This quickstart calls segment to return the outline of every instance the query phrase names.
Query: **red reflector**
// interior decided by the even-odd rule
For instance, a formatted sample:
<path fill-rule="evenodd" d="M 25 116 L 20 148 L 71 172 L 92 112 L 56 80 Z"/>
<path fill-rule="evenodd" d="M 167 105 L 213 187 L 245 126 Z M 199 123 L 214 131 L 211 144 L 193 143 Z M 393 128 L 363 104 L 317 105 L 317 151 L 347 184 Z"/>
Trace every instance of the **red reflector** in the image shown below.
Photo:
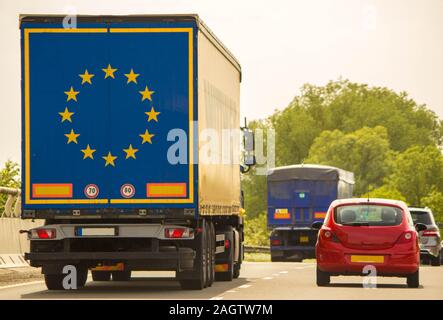
<path fill-rule="evenodd" d="M 226 239 L 225 242 L 225 249 L 229 249 L 230 245 L 230 243 L 228 239 Z"/>
<path fill-rule="evenodd" d="M 168 238 L 192 238 L 193 234 L 193 230 L 188 228 L 165 228 L 165 237 Z"/>
<path fill-rule="evenodd" d="M 165 229 L 165 237 L 168 238 L 181 238 L 183 236 L 184 230 L 183 228 L 175 228 L 171 229 Z"/>
<path fill-rule="evenodd" d="M 277 239 L 273 239 L 272 241 L 271 239 L 271 245 L 274 246 L 280 246 L 281 244 L 281 240 Z"/>
<path fill-rule="evenodd" d="M 56 230 L 54 229 L 37 229 L 36 231 L 39 239 L 52 239 L 56 237 Z"/>

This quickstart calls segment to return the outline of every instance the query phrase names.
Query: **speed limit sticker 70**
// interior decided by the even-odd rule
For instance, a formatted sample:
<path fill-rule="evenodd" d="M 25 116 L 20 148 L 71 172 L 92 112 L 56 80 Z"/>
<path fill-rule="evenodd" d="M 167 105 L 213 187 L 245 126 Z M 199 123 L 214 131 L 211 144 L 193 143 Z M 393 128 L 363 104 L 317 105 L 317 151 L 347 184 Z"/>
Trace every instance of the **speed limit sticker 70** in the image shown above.
<path fill-rule="evenodd" d="M 97 197 L 99 193 L 99 189 L 97 185 L 93 184 L 88 184 L 84 189 L 84 193 L 87 198 L 92 199 L 96 198 Z"/>
<path fill-rule="evenodd" d="M 135 194 L 135 187 L 131 184 L 123 184 L 121 187 L 120 192 L 122 197 L 127 198 L 132 198 Z"/>

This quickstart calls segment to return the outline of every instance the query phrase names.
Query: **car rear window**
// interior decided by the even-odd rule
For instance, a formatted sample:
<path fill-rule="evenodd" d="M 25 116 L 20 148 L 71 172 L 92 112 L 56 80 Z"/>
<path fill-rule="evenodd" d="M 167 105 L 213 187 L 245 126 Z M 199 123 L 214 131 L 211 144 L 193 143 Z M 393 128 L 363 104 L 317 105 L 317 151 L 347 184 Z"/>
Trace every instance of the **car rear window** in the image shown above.
<path fill-rule="evenodd" d="M 432 221 L 430 213 L 425 211 L 410 211 L 414 224 L 419 223 L 429 225 L 433 224 Z"/>
<path fill-rule="evenodd" d="M 360 205 L 347 205 L 336 207 L 334 214 L 335 223 L 350 226 L 392 226 L 399 225 L 403 219 L 403 212 L 400 208 L 391 206 L 359 204 Z"/>

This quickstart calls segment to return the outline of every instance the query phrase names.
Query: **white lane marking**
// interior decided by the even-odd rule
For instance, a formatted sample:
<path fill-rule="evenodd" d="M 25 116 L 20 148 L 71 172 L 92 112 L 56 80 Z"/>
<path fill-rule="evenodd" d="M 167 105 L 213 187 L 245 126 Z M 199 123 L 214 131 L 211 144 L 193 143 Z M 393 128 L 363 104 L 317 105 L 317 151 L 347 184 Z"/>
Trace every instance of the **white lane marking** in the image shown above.
<path fill-rule="evenodd" d="M 0 290 L 3 289 L 13 288 L 18 287 L 30 285 L 37 284 L 41 284 L 45 282 L 43 281 L 33 281 L 31 282 L 27 282 L 16 284 L 11 285 L 3 286 L 0 287 Z"/>
<path fill-rule="evenodd" d="M 215 296 L 217 297 L 213 297 L 208 300 L 221 300 L 224 298 L 221 296 Z"/>
<path fill-rule="evenodd" d="M 235 293 L 238 291 L 234 290 L 230 290 L 226 291 L 226 293 Z"/>
<path fill-rule="evenodd" d="M 282 274 L 286 274 L 289 272 L 287 271 L 281 271 L 278 273 Z"/>
<path fill-rule="evenodd" d="M 279 276 L 279 274 L 278 273 L 274 273 L 274 274 L 271 275 L 273 276 Z"/>
<path fill-rule="evenodd" d="M 250 285 L 244 284 L 246 285 L 242 285 L 237 288 L 239 288 L 243 289 L 251 287 L 251 285 Z"/>
<path fill-rule="evenodd" d="M 272 277 L 265 277 L 262 279 L 267 280 L 271 280 L 274 278 Z"/>

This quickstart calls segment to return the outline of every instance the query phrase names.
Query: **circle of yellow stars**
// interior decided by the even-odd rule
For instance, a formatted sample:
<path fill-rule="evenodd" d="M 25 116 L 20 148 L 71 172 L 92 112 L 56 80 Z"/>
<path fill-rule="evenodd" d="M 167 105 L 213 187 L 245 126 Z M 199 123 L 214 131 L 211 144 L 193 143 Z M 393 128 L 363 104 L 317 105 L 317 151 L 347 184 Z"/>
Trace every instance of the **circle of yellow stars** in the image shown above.
<path fill-rule="evenodd" d="M 81 93 L 72 86 L 68 90 L 64 92 L 66 96 L 66 102 L 77 103 L 77 96 Z M 69 106 L 66 106 L 63 112 L 59 112 L 61 119 L 61 123 L 65 122 L 73 123 L 72 119 L 75 114 L 75 112 L 70 111 Z M 104 73 L 104 79 L 114 80 L 118 69 L 111 66 L 109 63 L 106 67 L 101 69 Z M 84 148 L 79 150 L 83 153 L 83 160 L 90 159 L 94 160 L 94 154 L 97 150 L 93 148 L 89 143 Z M 81 79 L 81 86 L 87 84 L 92 85 L 93 83 L 92 79 L 96 75 L 89 72 L 86 68 L 84 73 L 78 75 Z M 149 89 L 149 88 L 146 84 L 144 90 L 138 91 L 141 96 L 141 100 L 142 104 L 146 100 L 152 103 L 152 95 L 156 92 Z M 136 159 L 136 154 L 139 150 L 131 144 L 126 148 L 121 149 L 123 150 L 125 159 Z M 109 152 L 101 157 L 105 162 L 105 167 L 110 166 L 115 167 L 115 163 L 118 156 L 112 154 L 110 150 Z M 138 84 L 137 79 L 140 75 L 131 68 L 128 72 L 123 75 L 127 78 L 126 84 L 130 85 L 131 83 Z M 73 143 L 79 145 L 78 139 L 80 134 L 71 129 L 69 133 L 64 134 L 67 139 L 67 144 Z M 148 123 L 152 121 L 158 122 L 158 116 L 160 113 L 151 105 L 150 111 L 145 112 Z M 139 134 L 142 145 L 146 143 L 152 144 L 152 138 L 156 135 L 151 133 L 146 129 L 144 133 Z"/>

